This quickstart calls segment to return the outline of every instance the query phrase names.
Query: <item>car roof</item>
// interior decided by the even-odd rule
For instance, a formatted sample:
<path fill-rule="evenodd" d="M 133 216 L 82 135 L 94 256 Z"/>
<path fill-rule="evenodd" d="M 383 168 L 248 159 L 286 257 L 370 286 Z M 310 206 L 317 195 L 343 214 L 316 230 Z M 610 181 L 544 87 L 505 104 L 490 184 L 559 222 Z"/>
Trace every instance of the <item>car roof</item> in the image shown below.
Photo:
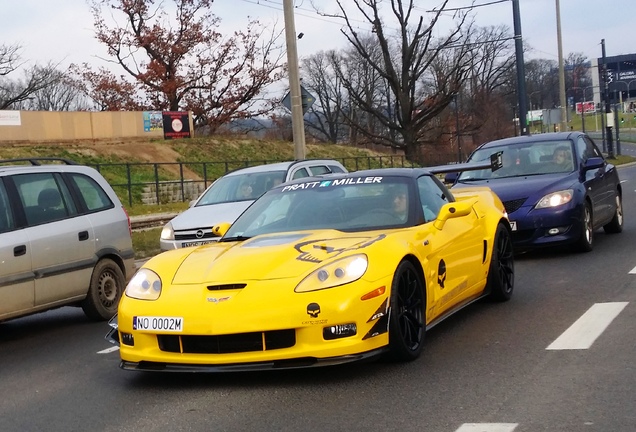
<path fill-rule="evenodd" d="M 296 165 L 301 165 L 326 164 L 324 165 L 335 164 L 341 167 L 341 163 L 335 160 L 329 159 L 304 159 L 306 160 L 289 161 L 279 162 L 248 167 L 237 169 L 225 175 L 228 176 L 253 173 L 277 171 L 287 171 Z"/>
<path fill-rule="evenodd" d="M 480 148 L 487 148 L 517 144 L 522 143 L 527 143 L 551 141 L 564 140 L 573 140 L 584 134 L 584 133 L 577 131 L 571 131 L 567 132 L 556 132 L 531 135 L 525 135 L 507 138 L 488 142 L 481 145 Z"/>

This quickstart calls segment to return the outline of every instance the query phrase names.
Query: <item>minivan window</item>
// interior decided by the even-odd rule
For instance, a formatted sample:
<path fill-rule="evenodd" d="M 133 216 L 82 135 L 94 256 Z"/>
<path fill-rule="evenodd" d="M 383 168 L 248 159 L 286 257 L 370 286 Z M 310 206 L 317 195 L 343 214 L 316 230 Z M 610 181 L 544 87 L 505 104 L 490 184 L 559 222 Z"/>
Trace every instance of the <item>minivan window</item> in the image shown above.
<path fill-rule="evenodd" d="M 52 173 L 38 173 L 34 174 L 20 174 L 12 177 L 26 215 L 28 225 L 36 225 L 66 218 L 72 214 L 76 214 L 75 206 L 70 198 L 70 194 L 63 182 L 56 181 L 56 176 Z"/>
<path fill-rule="evenodd" d="M 71 174 L 71 178 L 77 187 L 87 207 L 88 211 L 93 212 L 103 210 L 114 207 L 112 202 L 106 193 L 99 184 L 89 177 L 81 174 Z"/>
<path fill-rule="evenodd" d="M 9 200 L 3 183 L 0 180 L 0 233 L 11 231 L 14 227 L 13 217 L 11 210 L 9 206 Z"/>

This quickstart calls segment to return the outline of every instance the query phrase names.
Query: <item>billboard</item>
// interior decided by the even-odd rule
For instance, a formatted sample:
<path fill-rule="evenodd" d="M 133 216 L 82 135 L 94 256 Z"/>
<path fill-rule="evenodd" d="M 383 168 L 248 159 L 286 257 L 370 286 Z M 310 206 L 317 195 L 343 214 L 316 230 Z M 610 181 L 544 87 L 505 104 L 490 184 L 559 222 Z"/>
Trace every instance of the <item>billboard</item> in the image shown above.
<path fill-rule="evenodd" d="M 595 113 L 596 111 L 596 106 L 594 102 L 592 101 L 587 101 L 583 102 L 577 102 L 575 106 L 576 108 L 576 112 L 577 114 L 586 113 Z"/>

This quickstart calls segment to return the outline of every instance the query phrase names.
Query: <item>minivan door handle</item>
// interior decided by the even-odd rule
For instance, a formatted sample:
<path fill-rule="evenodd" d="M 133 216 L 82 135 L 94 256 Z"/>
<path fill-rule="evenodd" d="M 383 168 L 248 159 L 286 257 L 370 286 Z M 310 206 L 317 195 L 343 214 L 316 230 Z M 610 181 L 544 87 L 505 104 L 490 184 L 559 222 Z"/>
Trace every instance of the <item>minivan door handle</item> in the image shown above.
<path fill-rule="evenodd" d="M 13 252 L 14 252 L 14 256 L 21 256 L 26 254 L 26 245 L 22 245 L 14 247 Z"/>
<path fill-rule="evenodd" d="M 88 239 L 89 238 L 89 234 L 88 231 L 80 231 L 78 235 L 79 241 L 84 241 Z"/>

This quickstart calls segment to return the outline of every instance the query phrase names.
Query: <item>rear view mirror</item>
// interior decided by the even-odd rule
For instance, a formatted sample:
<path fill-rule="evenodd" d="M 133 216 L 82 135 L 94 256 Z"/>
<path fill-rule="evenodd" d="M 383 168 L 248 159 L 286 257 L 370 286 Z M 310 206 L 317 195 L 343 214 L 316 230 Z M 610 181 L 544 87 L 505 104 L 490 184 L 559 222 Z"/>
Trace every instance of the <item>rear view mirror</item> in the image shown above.
<path fill-rule="evenodd" d="M 231 225 L 230 223 L 224 222 L 223 222 L 212 227 L 212 232 L 215 236 L 222 237 L 229 229 Z"/>
<path fill-rule="evenodd" d="M 476 200 L 472 199 L 471 200 L 451 202 L 443 205 L 435 221 L 434 220 L 434 225 L 437 229 L 442 230 L 445 224 L 448 219 L 456 218 L 465 216 L 469 214 L 473 211 L 473 206 Z"/>

